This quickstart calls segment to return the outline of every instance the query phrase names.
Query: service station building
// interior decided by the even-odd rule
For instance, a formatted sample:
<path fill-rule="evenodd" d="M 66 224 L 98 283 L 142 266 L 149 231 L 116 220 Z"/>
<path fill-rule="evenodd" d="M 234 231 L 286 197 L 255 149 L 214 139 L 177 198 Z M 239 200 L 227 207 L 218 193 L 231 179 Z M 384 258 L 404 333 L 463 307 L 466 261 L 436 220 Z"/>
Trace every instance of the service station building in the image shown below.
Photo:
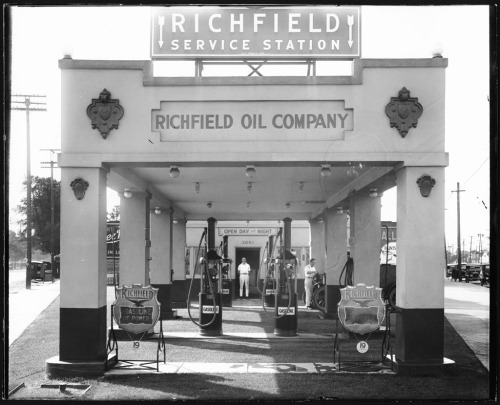
<path fill-rule="evenodd" d="M 260 261 L 268 237 L 291 219 L 292 249 L 300 260 L 298 279 L 304 279 L 302 268 L 310 257 L 316 258 L 316 269 L 326 273 L 326 314 L 335 317 L 340 296 L 339 277 L 349 252 L 354 261 L 354 283 L 379 286 L 380 262 L 381 194 L 397 186 L 397 312 L 395 360 L 398 372 L 417 372 L 424 367 L 441 367 L 444 363 L 444 182 L 448 156 L 445 150 L 445 71 L 448 59 L 362 59 L 359 50 L 359 12 L 356 8 L 307 9 L 307 16 L 287 15 L 287 9 L 237 12 L 205 10 L 194 19 L 193 14 L 174 13 L 168 7 L 155 10 L 152 17 L 152 60 L 75 60 L 68 56 L 60 61 L 62 98 L 61 207 L 61 273 L 59 357 L 47 360 L 48 374 L 104 370 L 109 314 L 106 308 L 106 188 L 120 193 L 120 285 L 142 284 L 157 287 L 162 314 L 167 320 L 172 301 L 183 301 L 187 281 L 193 276 L 187 261 L 192 263 L 199 236 L 209 218 L 216 218 L 216 245 L 228 235 L 228 255 L 232 257 L 231 280 L 236 280 L 237 256 L 255 254 Z M 220 59 L 261 60 L 249 63 L 255 74 L 260 63 L 292 59 L 312 64 L 321 59 L 351 60 L 351 75 L 204 77 L 201 68 L 215 56 Z M 196 61 L 196 75 L 180 77 L 154 76 L 154 62 L 162 57 L 155 32 L 160 31 L 172 58 L 188 58 L 174 53 L 186 43 L 167 40 L 167 34 L 185 34 L 198 28 L 197 38 L 232 31 L 232 38 L 262 36 L 263 53 L 257 55 L 252 43 L 232 42 L 212 52 L 206 48 L 217 44 L 188 42 L 189 58 Z M 266 42 L 261 28 L 296 41 L 291 45 Z M 302 24 L 309 27 L 304 42 L 289 35 L 303 35 Z M 355 44 L 351 54 L 342 48 L 354 40 Z M 338 42 L 328 39 L 330 35 L 339 35 Z"/>

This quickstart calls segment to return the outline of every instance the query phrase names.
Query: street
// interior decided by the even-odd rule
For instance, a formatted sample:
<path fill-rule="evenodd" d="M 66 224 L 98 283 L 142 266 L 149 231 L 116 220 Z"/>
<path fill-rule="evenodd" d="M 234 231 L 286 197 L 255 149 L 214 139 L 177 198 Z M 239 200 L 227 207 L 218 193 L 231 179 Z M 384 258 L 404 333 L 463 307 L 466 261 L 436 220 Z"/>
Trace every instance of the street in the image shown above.
<path fill-rule="evenodd" d="M 490 295 L 490 290 L 489 286 L 481 286 L 478 280 L 469 283 L 463 282 L 453 282 L 449 279 L 445 279 L 445 316 L 473 351 L 485 367 L 489 369 L 489 355 Z"/>

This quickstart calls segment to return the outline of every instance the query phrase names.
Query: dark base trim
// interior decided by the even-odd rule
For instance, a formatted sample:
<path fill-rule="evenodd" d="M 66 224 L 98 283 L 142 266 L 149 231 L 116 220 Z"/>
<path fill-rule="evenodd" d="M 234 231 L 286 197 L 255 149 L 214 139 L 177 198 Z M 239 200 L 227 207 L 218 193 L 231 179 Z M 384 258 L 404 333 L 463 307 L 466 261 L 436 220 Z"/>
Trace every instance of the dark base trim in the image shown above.
<path fill-rule="evenodd" d="M 325 311 L 326 311 L 325 315 L 327 315 L 327 319 L 335 319 L 337 316 L 338 303 L 339 303 L 341 299 L 341 295 L 340 291 L 341 285 L 326 285 L 326 304 Z"/>
<path fill-rule="evenodd" d="M 298 335 L 297 331 L 293 330 L 289 330 L 276 328 L 274 329 L 274 333 L 276 336 L 285 337 L 293 337 L 298 336 Z"/>
<path fill-rule="evenodd" d="M 61 361 L 58 355 L 46 360 L 46 377 L 49 379 L 57 379 L 63 377 L 84 377 L 103 376 L 107 368 L 110 368 L 117 364 L 118 359 L 115 353 L 108 355 L 108 362 L 104 361 L 75 362 Z"/>
<path fill-rule="evenodd" d="M 448 374 L 452 374 L 456 369 L 456 363 L 452 360 L 447 358 L 443 358 L 441 362 L 437 363 L 406 363 L 399 360 L 393 354 L 394 370 L 398 375 L 427 376 Z M 390 362 L 391 356 L 390 355 L 387 355 L 387 357 Z"/>

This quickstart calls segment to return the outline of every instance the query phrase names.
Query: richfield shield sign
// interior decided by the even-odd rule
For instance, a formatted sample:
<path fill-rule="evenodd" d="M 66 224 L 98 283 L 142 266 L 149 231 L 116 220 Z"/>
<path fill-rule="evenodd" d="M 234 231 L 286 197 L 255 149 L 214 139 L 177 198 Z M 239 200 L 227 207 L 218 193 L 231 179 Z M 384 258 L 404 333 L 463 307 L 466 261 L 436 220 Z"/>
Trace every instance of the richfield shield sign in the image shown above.
<path fill-rule="evenodd" d="M 385 305 L 381 297 L 382 289 L 372 286 L 367 287 L 365 284 L 358 284 L 355 286 L 348 286 L 340 290 L 341 294 L 341 299 L 338 305 L 338 318 L 347 330 L 362 335 L 376 330 L 380 327 L 385 318 Z"/>
<path fill-rule="evenodd" d="M 134 284 L 130 286 L 125 285 L 121 288 L 117 288 L 113 314 L 115 320 L 119 327 L 128 332 L 136 334 L 146 332 L 155 326 L 159 318 L 160 312 L 157 297 L 158 289 L 150 286 L 143 287 L 142 284 Z"/>

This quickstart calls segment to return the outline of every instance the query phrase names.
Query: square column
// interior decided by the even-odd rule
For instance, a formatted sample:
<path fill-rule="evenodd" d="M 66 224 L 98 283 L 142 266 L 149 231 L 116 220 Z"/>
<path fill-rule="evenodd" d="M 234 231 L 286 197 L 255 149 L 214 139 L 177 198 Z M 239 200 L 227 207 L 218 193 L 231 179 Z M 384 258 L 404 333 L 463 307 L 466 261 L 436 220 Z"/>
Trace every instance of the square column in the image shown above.
<path fill-rule="evenodd" d="M 381 200 L 379 196 L 372 198 L 367 194 L 355 193 L 351 199 L 350 206 L 350 246 L 351 256 L 354 262 L 354 284 L 363 283 L 369 286 L 379 286 L 380 262 L 381 215 Z"/>
<path fill-rule="evenodd" d="M 396 302 L 398 307 L 396 332 L 397 342 L 396 360 L 398 372 L 409 373 L 428 373 L 431 366 L 443 366 L 444 340 L 444 279 L 443 274 L 445 266 L 444 251 L 444 205 L 445 187 L 444 167 L 406 167 L 397 172 L 397 220 L 398 234 L 397 249 Z M 435 182 L 428 197 L 423 197 L 417 181 L 424 175 L 429 175 Z"/>
<path fill-rule="evenodd" d="M 171 289 L 172 302 L 182 303 L 185 304 L 187 297 L 189 285 L 189 282 L 186 282 L 186 221 L 180 219 L 177 224 L 173 224 L 172 231 L 172 239 L 171 243 L 172 249 L 172 259 L 173 279 Z M 192 293 L 192 297 L 197 297 L 197 293 L 199 292 L 199 279 L 193 282 L 193 289 L 197 291 Z"/>
<path fill-rule="evenodd" d="M 171 267 L 171 244 L 172 220 L 170 210 L 164 210 L 159 214 L 151 214 L 151 259 L 150 263 L 151 281 L 152 286 L 159 289 L 158 294 L 158 300 L 161 305 L 161 315 L 162 319 L 172 319 L 174 315 L 171 309 L 171 286 L 172 282 Z"/>
<path fill-rule="evenodd" d="M 340 214 L 334 209 L 329 209 L 326 213 L 326 272 L 326 316 L 329 318 L 337 317 L 337 305 L 341 299 L 339 280 L 347 260 L 347 214 L 343 212 Z"/>
<path fill-rule="evenodd" d="M 142 192 L 133 192 L 132 196 L 128 199 L 121 195 L 120 202 L 120 285 L 131 285 L 135 283 L 146 285 L 150 285 L 149 264 L 150 233 L 149 235 L 150 211 L 149 207 L 150 199 L 149 194 Z"/>
<path fill-rule="evenodd" d="M 316 269 L 322 270 L 325 269 L 325 228 L 324 217 L 321 223 L 318 220 L 310 221 L 310 234 L 311 258 L 316 258 Z"/>
<path fill-rule="evenodd" d="M 61 244 L 60 309 L 60 330 L 59 355 L 47 360 L 46 369 L 47 377 L 98 375 L 103 373 L 107 354 L 106 350 L 107 334 L 106 283 L 106 194 L 107 172 L 100 168 L 62 168 L 61 175 Z M 78 189 L 86 191 L 79 194 Z"/>

